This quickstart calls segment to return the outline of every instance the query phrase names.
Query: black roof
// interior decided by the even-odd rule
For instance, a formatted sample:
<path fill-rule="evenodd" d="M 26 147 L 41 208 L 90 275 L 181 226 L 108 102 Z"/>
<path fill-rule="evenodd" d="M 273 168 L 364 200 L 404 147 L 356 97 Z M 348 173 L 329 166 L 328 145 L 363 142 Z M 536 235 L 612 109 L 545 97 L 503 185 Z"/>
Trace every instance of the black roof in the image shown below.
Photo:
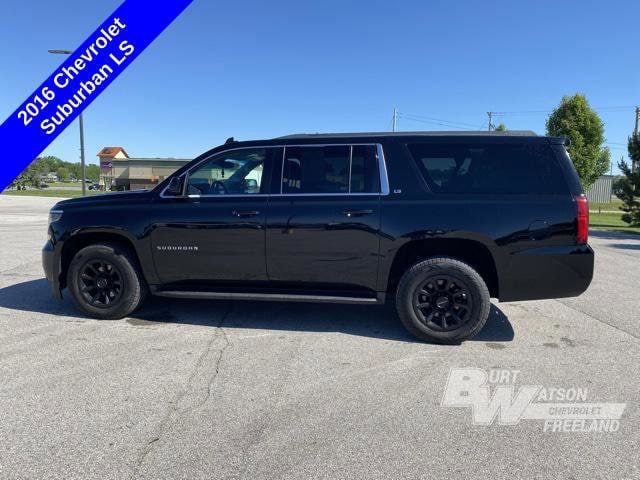
<path fill-rule="evenodd" d="M 512 130 L 508 131 L 418 131 L 396 132 L 366 132 L 344 133 L 319 133 L 293 134 L 275 138 L 279 140 L 286 139 L 309 139 L 332 138 L 348 138 L 386 137 L 429 136 L 489 136 L 493 137 L 508 136 L 538 136 L 535 132 L 527 130 Z"/>

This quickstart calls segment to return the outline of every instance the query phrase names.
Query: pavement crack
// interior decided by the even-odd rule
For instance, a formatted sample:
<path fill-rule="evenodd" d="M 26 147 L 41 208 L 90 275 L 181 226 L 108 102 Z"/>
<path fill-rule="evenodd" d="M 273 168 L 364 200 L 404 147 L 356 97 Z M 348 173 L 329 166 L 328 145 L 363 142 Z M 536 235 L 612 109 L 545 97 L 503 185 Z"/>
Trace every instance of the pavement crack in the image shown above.
<path fill-rule="evenodd" d="M 231 302 L 216 326 L 215 333 L 211 336 L 188 378 L 184 389 L 179 393 L 174 401 L 170 402 L 166 413 L 159 425 L 157 434 L 145 444 L 134 464 L 130 479 L 136 479 L 147 458 L 161 439 L 177 425 L 181 418 L 198 409 L 207 403 L 212 394 L 213 386 L 219 374 L 223 356 L 226 350 L 232 345 L 223 327 L 225 321 L 231 313 L 233 306 Z M 213 350 L 213 346 L 219 338 L 224 341 L 210 369 L 205 368 L 206 360 Z M 203 371 L 214 371 L 206 383 L 206 388 L 196 388 L 194 384 Z M 207 393 L 201 399 L 191 402 L 188 398 L 194 395 L 198 397 L 198 392 L 203 390 Z M 188 405 L 183 405 L 186 401 Z"/>
<path fill-rule="evenodd" d="M 213 373 L 207 383 L 206 390 L 206 395 L 198 402 L 191 407 L 183 411 L 181 415 L 185 415 L 198 409 L 205 404 L 211 397 L 213 386 L 218 376 L 225 351 L 232 345 L 224 329 L 224 323 L 230 314 L 233 308 L 233 303 L 230 303 L 228 308 L 221 318 L 220 322 L 217 326 L 217 331 L 221 334 L 212 337 L 208 344 L 206 349 L 201 356 L 195 369 L 189 379 L 189 384 L 192 384 L 206 358 L 211 351 L 214 342 L 221 337 L 225 344 L 218 350 L 218 354 L 213 364 Z"/>
<path fill-rule="evenodd" d="M 640 340 L 640 337 L 628 331 L 617 326 L 600 319 L 593 315 L 580 309 L 570 305 L 557 299 L 554 300 L 568 308 L 586 316 L 598 322 L 608 326 L 618 331 L 628 335 L 632 337 L 636 340 Z"/>

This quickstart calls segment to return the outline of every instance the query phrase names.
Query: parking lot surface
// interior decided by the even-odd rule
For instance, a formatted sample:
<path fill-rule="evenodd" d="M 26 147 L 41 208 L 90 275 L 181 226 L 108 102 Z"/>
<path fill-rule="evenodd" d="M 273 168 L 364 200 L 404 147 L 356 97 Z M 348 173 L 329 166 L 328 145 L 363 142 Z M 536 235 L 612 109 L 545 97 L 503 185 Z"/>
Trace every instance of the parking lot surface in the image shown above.
<path fill-rule="evenodd" d="M 591 288 L 579 298 L 504 304 L 495 302 L 487 326 L 475 339 L 458 346 L 439 346 L 413 341 L 388 307 L 213 301 L 184 301 L 153 298 L 131 318 L 115 321 L 98 321 L 79 316 L 67 298 L 60 302 L 52 298 L 41 268 L 40 249 L 45 242 L 47 213 L 55 198 L 0 196 L 0 478 L 186 478 L 190 479 L 337 478 L 542 478 L 640 478 L 640 380 L 640 236 L 592 231 L 590 241 L 596 252 L 596 272 Z M 545 432 L 543 421 L 523 419 L 513 425 L 474 425 L 470 409 L 440 406 L 451 367 L 519 370 L 517 386 L 527 384 L 588 390 L 588 402 L 627 403 L 617 432 Z"/>

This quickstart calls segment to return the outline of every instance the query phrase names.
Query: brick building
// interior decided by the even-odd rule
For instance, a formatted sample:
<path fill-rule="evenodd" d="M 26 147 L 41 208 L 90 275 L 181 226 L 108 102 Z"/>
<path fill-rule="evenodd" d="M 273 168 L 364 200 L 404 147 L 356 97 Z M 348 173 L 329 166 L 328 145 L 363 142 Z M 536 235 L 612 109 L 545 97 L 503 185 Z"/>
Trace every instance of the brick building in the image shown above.
<path fill-rule="evenodd" d="M 100 184 L 104 186 L 106 190 L 113 189 L 120 189 L 129 190 L 153 187 L 192 159 L 162 158 L 140 158 L 130 157 L 123 147 L 104 147 L 98 154 L 101 169 Z"/>

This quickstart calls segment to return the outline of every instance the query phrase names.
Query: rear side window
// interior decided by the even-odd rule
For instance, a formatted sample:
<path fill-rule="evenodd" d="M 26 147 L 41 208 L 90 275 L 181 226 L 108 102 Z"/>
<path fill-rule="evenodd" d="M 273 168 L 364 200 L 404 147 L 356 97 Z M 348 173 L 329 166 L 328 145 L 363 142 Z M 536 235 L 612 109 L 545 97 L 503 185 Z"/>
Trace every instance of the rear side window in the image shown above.
<path fill-rule="evenodd" d="M 320 146 L 286 147 L 282 175 L 282 194 L 338 194 L 361 193 L 378 193 L 380 187 L 379 172 L 377 162 L 376 147 L 372 145 L 339 145 L 335 146 Z"/>
<path fill-rule="evenodd" d="M 375 193 L 379 192 L 380 186 L 379 172 L 377 159 L 376 146 L 372 145 L 353 145 L 352 155 L 350 181 L 350 193 Z"/>
<path fill-rule="evenodd" d="M 469 144 L 463 145 L 451 144 L 418 143 L 406 145 L 430 189 L 435 193 L 452 194 L 558 194 L 567 192 L 567 186 L 561 169 L 549 146 L 545 144 Z"/>
<path fill-rule="evenodd" d="M 284 160 L 282 186 L 282 193 L 348 193 L 349 169 L 350 151 L 349 146 L 331 146 L 329 147 L 287 147 Z"/>

